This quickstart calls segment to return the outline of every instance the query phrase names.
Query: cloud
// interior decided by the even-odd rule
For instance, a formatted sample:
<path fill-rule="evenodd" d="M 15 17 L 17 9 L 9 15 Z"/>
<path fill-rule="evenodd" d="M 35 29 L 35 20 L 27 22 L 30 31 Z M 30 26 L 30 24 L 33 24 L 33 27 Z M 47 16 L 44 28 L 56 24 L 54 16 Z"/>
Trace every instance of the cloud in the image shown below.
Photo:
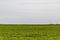
<path fill-rule="evenodd" d="M 60 1 L 58 0 L 0 0 L 0 22 L 3 23 L 48 23 L 52 21 L 52 19 L 54 23 L 58 21 L 55 19 L 59 19 L 60 21 L 59 17 L 60 19 L 60 10 L 59 12 L 60 8 L 60 2 L 59 4 Z M 54 22 L 54 20 L 55 20 L 55 21 Z"/>

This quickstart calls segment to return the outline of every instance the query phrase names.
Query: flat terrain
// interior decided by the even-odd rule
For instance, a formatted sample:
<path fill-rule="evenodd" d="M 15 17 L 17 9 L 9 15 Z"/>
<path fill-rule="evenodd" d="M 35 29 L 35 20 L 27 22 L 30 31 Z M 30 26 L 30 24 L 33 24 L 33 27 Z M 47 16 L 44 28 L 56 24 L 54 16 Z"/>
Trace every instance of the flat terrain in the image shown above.
<path fill-rule="evenodd" d="M 0 40 L 60 40 L 60 26 L 58 25 L 44 25 L 46 26 L 42 25 L 38 25 L 40 26 L 36 25 L 35 26 L 33 25 L 34 26 L 30 25 L 26 26 L 28 25 L 18 25 L 12 26 L 14 25 L 8 26 L 10 25 L 6 26 L 7 25 L 3 26 L 0 26 Z"/>

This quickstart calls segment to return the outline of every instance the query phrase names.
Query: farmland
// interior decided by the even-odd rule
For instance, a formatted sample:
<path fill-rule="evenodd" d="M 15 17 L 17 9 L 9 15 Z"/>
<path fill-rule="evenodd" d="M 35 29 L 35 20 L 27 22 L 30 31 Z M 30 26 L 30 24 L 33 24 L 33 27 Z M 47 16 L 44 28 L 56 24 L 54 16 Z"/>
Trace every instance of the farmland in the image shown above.
<path fill-rule="evenodd" d="M 0 25 L 0 40 L 60 40 L 60 25 Z"/>

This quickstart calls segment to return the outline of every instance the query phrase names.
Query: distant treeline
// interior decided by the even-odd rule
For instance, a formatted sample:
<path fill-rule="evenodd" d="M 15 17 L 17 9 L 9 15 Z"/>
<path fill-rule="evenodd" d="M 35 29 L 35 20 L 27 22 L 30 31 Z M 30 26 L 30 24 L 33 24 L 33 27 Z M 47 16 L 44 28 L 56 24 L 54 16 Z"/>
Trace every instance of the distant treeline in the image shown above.
<path fill-rule="evenodd" d="M 60 27 L 60 24 L 0 24 L 0 26 L 53 26 L 56 25 L 54 26 L 59 25 Z"/>

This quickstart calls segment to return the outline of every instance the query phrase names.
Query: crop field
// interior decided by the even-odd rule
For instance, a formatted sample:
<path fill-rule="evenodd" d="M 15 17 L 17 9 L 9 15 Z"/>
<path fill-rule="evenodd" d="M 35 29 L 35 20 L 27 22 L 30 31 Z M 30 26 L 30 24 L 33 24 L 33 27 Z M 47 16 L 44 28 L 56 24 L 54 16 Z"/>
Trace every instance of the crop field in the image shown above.
<path fill-rule="evenodd" d="M 0 25 L 0 40 L 60 40 L 60 25 Z"/>

